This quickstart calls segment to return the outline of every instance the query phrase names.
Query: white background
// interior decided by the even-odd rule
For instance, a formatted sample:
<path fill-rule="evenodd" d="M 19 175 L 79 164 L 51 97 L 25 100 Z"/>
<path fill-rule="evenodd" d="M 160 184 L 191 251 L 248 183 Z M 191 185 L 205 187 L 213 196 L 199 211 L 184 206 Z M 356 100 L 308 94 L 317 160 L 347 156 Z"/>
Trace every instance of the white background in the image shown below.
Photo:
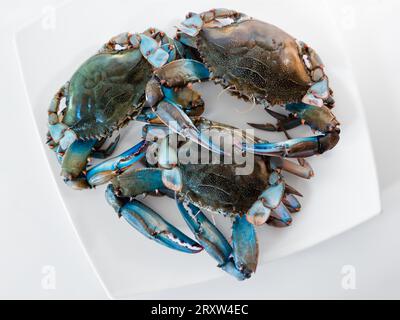
<path fill-rule="evenodd" d="M 369 124 L 378 170 L 382 195 L 383 214 L 351 231 L 308 250 L 274 262 L 257 270 L 257 281 L 240 284 L 227 278 L 184 288 L 143 295 L 137 298 L 219 298 L 223 299 L 244 298 L 400 298 L 400 238 L 398 230 L 400 223 L 398 204 L 400 192 L 400 171 L 396 162 L 400 154 L 398 141 L 400 108 L 397 92 L 400 82 L 396 77 L 400 72 L 398 61 L 400 50 L 395 30 L 399 29 L 400 3 L 394 0 L 372 0 L 344 1 L 329 1 L 344 40 L 357 78 Z M 59 6 L 63 1 L 6 1 L 0 3 L 0 58 L 0 111 L 2 144 L 0 171 L 1 180 L 0 187 L 0 298 L 107 298 L 73 232 L 56 191 L 39 144 L 43 139 L 37 135 L 30 113 L 23 88 L 13 41 L 13 34 L 20 25 L 33 17 L 42 15 L 47 6 Z M 342 286 L 342 267 L 350 264 L 356 269 L 356 290 L 344 290 Z M 42 286 L 45 266 L 54 266 L 56 273 L 56 288 L 49 290 Z M 40 50 L 40 43 L 35 47 L 26 50 Z"/>

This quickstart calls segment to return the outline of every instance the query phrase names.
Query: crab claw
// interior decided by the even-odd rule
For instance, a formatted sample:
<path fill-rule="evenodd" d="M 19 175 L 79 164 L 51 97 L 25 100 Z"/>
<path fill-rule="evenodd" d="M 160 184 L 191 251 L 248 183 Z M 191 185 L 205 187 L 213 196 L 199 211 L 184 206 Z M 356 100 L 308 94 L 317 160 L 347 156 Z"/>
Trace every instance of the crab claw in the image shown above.
<path fill-rule="evenodd" d="M 176 228 L 165 220 L 156 212 L 142 203 L 136 200 L 126 201 L 126 198 L 118 198 L 115 194 L 114 187 L 110 184 L 106 190 L 106 198 L 109 204 L 114 208 L 118 215 L 123 217 L 129 224 L 145 236 L 169 248 L 186 253 L 197 253 L 203 250 L 203 247 Z"/>
<path fill-rule="evenodd" d="M 190 83 L 206 80 L 209 80 L 210 73 L 207 67 L 202 63 L 198 61 L 191 59 L 180 59 L 169 63 L 160 68 L 155 71 L 155 76 L 162 82 L 166 83 L 170 87 L 182 87 Z"/>
<path fill-rule="evenodd" d="M 267 142 L 263 143 L 257 143 L 251 146 L 243 143 L 243 151 L 249 152 L 254 154 L 272 156 L 292 158 L 303 158 L 310 157 L 317 154 L 321 154 L 333 148 L 339 140 L 339 134 L 335 132 L 325 134 L 316 136 L 301 138 L 290 139 L 282 142 L 271 143 Z"/>
<path fill-rule="evenodd" d="M 144 156 L 147 145 L 146 141 L 143 140 L 118 156 L 115 157 L 101 163 L 88 170 L 86 177 L 90 185 L 97 186 L 105 183 L 109 181 L 115 177 L 119 173 L 124 171 L 130 167 Z"/>
<path fill-rule="evenodd" d="M 336 132 L 338 135 L 340 132 L 339 126 L 340 124 L 332 112 L 329 108 L 323 105 L 321 106 L 317 106 L 309 104 L 301 103 L 293 103 L 285 106 L 285 109 L 290 112 L 297 115 L 298 118 L 302 120 L 305 124 L 309 125 L 312 129 L 317 130 L 323 133 L 327 133 Z"/>
<path fill-rule="evenodd" d="M 196 127 L 191 120 L 187 115 L 180 107 L 173 103 L 164 100 L 159 103 L 155 112 L 164 124 L 168 126 L 172 131 L 200 145 L 205 148 L 218 154 L 225 155 L 230 155 L 221 150 L 217 145 L 213 144 L 209 137 L 201 133 Z"/>
<path fill-rule="evenodd" d="M 201 211 L 199 208 L 190 203 L 181 201 L 182 200 L 177 199 L 177 206 L 185 221 L 197 239 L 204 247 L 209 254 L 222 265 L 223 265 L 230 256 L 232 252 L 232 249 L 228 242 L 222 234 L 207 218 Z"/>
<path fill-rule="evenodd" d="M 232 234 L 233 254 L 236 267 L 244 274 L 248 277 L 256 271 L 258 260 L 259 251 L 257 238 L 256 233 L 254 226 L 247 221 L 245 216 L 239 217 L 239 216 L 235 218 L 233 223 Z"/>
<path fill-rule="evenodd" d="M 62 159 L 62 170 L 61 174 L 65 179 L 67 181 L 72 180 L 80 176 L 86 167 L 88 158 L 92 152 L 93 148 L 97 142 L 96 138 L 84 141 L 85 140 L 76 140 L 66 151 Z"/>
<path fill-rule="evenodd" d="M 237 242 L 233 249 L 222 234 L 207 218 L 199 208 L 188 202 L 184 202 L 177 198 L 177 205 L 184 219 L 200 244 L 204 247 L 208 254 L 214 258 L 218 262 L 218 266 L 225 271 L 239 280 L 245 280 L 251 276 L 251 272 L 256 268 L 258 252 L 257 243 L 255 246 L 250 243 L 246 244 L 246 240 L 256 241 L 254 231 L 242 221 L 235 221 L 233 231 L 233 238 Z M 249 245 L 250 250 L 248 252 L 245 245 Z M 240 234 L 241 230 L 246 233 Z"/>
<path fill-rule="evenodd" d="M 290 226 L 292 222 L 292 218 L 290 214 L 290 212 L 286 206 L 281 202 L 276 208 L 272 210 L 270 218 L 268 222 L 268 223 L 273 225 L 276 227 L 285 227 Z"/>

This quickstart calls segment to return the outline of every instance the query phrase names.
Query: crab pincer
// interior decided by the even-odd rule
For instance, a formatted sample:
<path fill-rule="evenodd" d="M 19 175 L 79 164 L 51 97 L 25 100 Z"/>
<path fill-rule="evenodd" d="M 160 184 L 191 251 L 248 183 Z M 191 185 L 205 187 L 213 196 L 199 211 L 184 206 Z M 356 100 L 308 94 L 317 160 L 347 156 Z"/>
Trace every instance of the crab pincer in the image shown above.
<path fill-rule="evenodd" d="M 108 185 L 106 192 L 106 198 L 110 205 L 112 206 L 119 216 L 123 217 L 129 224 L 145 236 L 169 248 L 187 253 L 197 253 L 202 251 L 203 247 L 195 241 L 190 238 L 168 222 L 157 213 L 149 207 L 141 202 L 136 200 L 131 200 L 118 197 L 115 194 L 113 185 Z"/>

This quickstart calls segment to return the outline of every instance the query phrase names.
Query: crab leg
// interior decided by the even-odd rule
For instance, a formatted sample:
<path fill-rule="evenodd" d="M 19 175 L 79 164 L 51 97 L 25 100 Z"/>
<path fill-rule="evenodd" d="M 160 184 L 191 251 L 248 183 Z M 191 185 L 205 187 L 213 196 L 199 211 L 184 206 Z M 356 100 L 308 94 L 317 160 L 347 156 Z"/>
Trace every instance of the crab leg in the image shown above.
<path fill-rule="evenodd" d="M 61 163 L 62 169 L 61 175 L 64 177 L 64 181 L 74 189 L 84 189 L 92 187 L 87 182 L 85 172 L 89 156 L 93 154 L 95 146 L 100 142 L 96 139 L 84 140 L 77 140 L 76 134 L 60 121 L 59 112 L 61 100 L 66 97 L 69 83 L 66 83 L 55 95 L 52 100 L 48 110 L 48 125 L 49 129 L 47 142 L 50 148 L 55 151 L 58 161 Z M 114 151 L 111 147 L 110 152 Z"/>
<path fill-rule="evenodd" d="M 313 130 L 317 130 L 324 133 L 336 132 L 338 135 L 340 132 L 339 126 L 340 124 L 329 108 L 325 106 L 317 106 L 309 104 L 303 103 L 293 103 L 285 105 L 285 109 L 293 114 L 297 118 L 301 119 L 302 123 L 309 125 Z"/>
<path fill-rule="evenodd" d="M 139 121 L 147 123 L 156 123 L 154 124 L 160 123 L 160 122 L 157 116 L 152 110 L 151 108 L 147 107 L 146 107 L 142 109 L 141 113 L 137 116 L 136 120 Z"/>
<path fill-rule="evenodd" d="M 159 103 L 156 111 L 159 118 L 174 132 L 194 142 L 207 149 L 219 154 L 224 154 L 226 153 L 217 146 L 211 142 L 209 138 L 200 132 L 193 123 L 192 121 L 182 109 L 177 105 L 164 100 Z"/>
<path fill-rule="evenodd" d="M 169 248 L 186 253 L 197 253 L 203 250 L 202 246 L 187 236 L 164 219 L 157 213 L 149 207 L 142 203 L 136 200 L 131 200 L 117 196 L 113 185 L 109 185 L 106 190 L 106 198 L 108 202 L 120 216 L 121 216 L 133 227 L 145 236 L 150 239 Z"/>
<path fill-rule="evenodd" d="M 289 185 L 286 182 L 285 187 L 285 192 L 286 194 L 295 195 L 299 197 L 303 197 L 303 195 L 293 187 Z"/>
<path fill-rule="evenodd" d="M 91 186 L 88 182 L 85 172 L 89 157 L 100 158 L 106 158 L 114 152 L 119 140 L 119 135 L 110 145 L 107 149 L 103 150 L 96 149 L 99 142 L 97 139 L 91 139 L 86 141 L 82 140 L 76 140 L 68 147 L 66 151 L 58 144 L 53 141 L 51 145 L 55 152 L 58 160 L 62 167 L 61 175 L 64 177 L 64 181 L 70 186 L 75 189 L 82 189 L 91 188 Z"/>
<path fill-rule="evenodd" d="M 105 161 L 89 169 L 86 176 L 89 183 L 93 186 L 97 186 L 105 183 L 118 176 L 122 173 L 129 170 L 130 168 L 145 156 L 149 141 L 153 141 L 155 139 L 164 139 L 168 134 L 168 128 L 163 125 L 145 125 L 143 128 L 143 140 L 131 148 L 119 155 Z M 161 148 L 160 151 L 160 159 L 164 159 L 166 163 L 171 161 L 172 167 L 174 163 L 173 156 L 173 152 L 170 148 L 167 140 L 166 143 L 161 144 L 167 149 Z M 165 172 L 165 179 L 169 179 L 167 175 L 174 171 Z M 133 183 L 136 183 L 136 179 L 132 179 Z"/>
<path fill-rule="evenodd" d="M 114 37 L 107 43 L 103 47 L 99 53 L 111 51 L 119 51 L 128 49 L 139 48 L 144 58 L 152 65 L 157 68 L 161 67 L 169 61 L 174 59 L 176 52 L 174 46 L 167 43 L 166 36 L 163 32 L 153 29 L 149 29 L 141 34 L 122 33 Z M 161 41 L 154 39 L 160 35 Z"/>
<path fill-rule="evenodd" d="M 301 125 L 302 124 L 302 120 L 293 116 L 292 117 L 284 115 L 275 111 L 271 110 L 268 107 L 264 109 L 273 117 L 278 120 L 278 122 L 276 126 L 270 123 L 263 124 L 251 123 L 247 123 L 251 126 L 257 129 L 269 131 L 273 132 L 278 131 L 278 132 L 283 131 L 289 130 L 297 127 Z"/>
<path fill-rule="evenodd" d="M 309 163 L 304 160 L 302 161 L 302 165 L 297 164 L 287 159 L 276 157 L 272 157 L 270 161 L 271 161 L 271 165 L 272 169 L 281 169 L 285 171 L 289 172 L 297 176 L 305 179 L 309 179 L 314 176 L 314 172 L 312 168 L 309 164 Z"/>
<path fill-rule="evenodd" d="M 232 235 L 233 253 L 234 261 L 236 266 L 243 273 L 248 274 L 255 273 L 258 261 L 258 256 L 259 252 L 258 243 L 254 226 L 247 221 L 245 215 L 241 217 L 237 216 L 233 222 Z"/>
<path fill-rule="evenodd" d="M 163 86 L 162 91 L 164 95 L 164 99 L 169 101 L 173 101 L 177 104 L 182 107 L 182 108 L 189 117 L 197 117 L 201 116 L 204 111 L 204 102 L 201 97 L 199 93 L 192 89 L 188 87 L 184 87 L 177 90 Z"/>
<path fill-rule="evenodd" d="M 77 140 L 72 143 L 66 151 L 62 159 L 62 169 L 61 174 L 64 178 L 65 182 L 73 188 L 78 189 L 90 188 L 86 180 L 84 173 L 87 164 L 88 158 L 98 140 L 95 139 L 85 141 L 81 140 Z"/>
<path fill-rule="evenodd" d="M 119 196 L 126 197 L 133 197 L 150 192 L 156 192 L 159 190 L 167 188 L 167 189 L 175 191 L 180 191 L 182 187 L 182 178 L 179 169 L 175 168 L 171 169 L 149 168 L 131 168 L 122 174 L 115 177 L 112 181 L 114 187 Z"/>
<path fill-rule="evenodd" d="M 262 155 L 274 156 L 292 158 L 303 158 L 312 156 L 317 154 L 321 154 L 333 148 L 337 143 L 339 139 L 339 135 L 333 132 L 332 133 L 324 134 L 316 136 L 301 138 L 290 139 L 285 141 L 272 143 L 269 142 L 257 143 L 253 145 L 243 145 L 243 150 L 252 153 Z"/>
<path fill-rule="evenodd" d="M 314 172 L 311 166 L 305 159 L 301 158 L 297 158 L 299 165 L 288 160 L 283 158 L 277 157 L 271 157 L 271 163 L 272 169 L 281 169 L 306 179 L 309 179 L 314 176 Z M 279 121 L 277 127 L 271 124 L 262 125 L 248 123 L 253 127 L 269 131 L 283 131 L 288 139 L 291 139 L 291 136 L 286 131 L 298 125 L 296 124 L 289 128 L 290 124 L 294 124 L 293 120 L 299 120 L 295 118 L 293 119 L 286 116 L 268 109 L 265 110 L 269 113 Z"/>
<path fill-rule="evenodd" d="M 283 202 L 281 202 L 278 206 L 271 211 L 271 214 L 267 223 L 272 225 L 276 227 L 286 227 L 292 224 L 292 218 L 290 212 Z"/>
<path fill-rule="evenodd" d="M 278 113 L 267 109 L 267 112 L 278 119 L 278 129 L 272 125 L 266 124 L 265 126 L 256 124 L 249 124 L 254 127 L 271 131 L 284 131 L 287 137 L 290 138 L 286 131 L 291 128 L 297 126 L 296 120 L 301 118 L 301 123 L 307 123 L 312 128 L 326 133 L 316 136 L 293 139 L 289 139 L 283 142 L 271 143 L 264 143 L 256 144 L 252 147 L 245 147 L 245 150 L 256 154 L 296 158 L 310 157 L 316 154 L 321 154 L 333 148 L 339 140 L 340 129 L 336 126 L 340 125 L 329 109 L 325 106 L 319 107 L 302 103 L 286 104 L 286 109 L 294 114 L 294 119 L 289 118 L 284 115 Z"/>
<path fill-rule="evenodd" d="M 212 151 L 221 154 L 225 153 L 211 142 L 209 138 L 201 134 L 187 114 L 183 110 L 185 106 L 179 104 L 189 100 L 185 97 L 182 97 L 183 94 L 187 95 L 187 90 L 191 88 L 179 91 L 179 88 L 183 88 L 188 85 L 197 81 L 208 80 L 210 75 L 208 69 L 201 63 L 195 60 L 185 59 L 181 59 L 172 62 L 155 71 L 155 78 L 149 82 L 146 88 L 146 100 L 147 106 L 153 109 L 162 122 L 178 134 Z M 170 88 L 177 88 L 177 92 L 173 94 Z M 197 96 L 194 92 L 192 96 Z M 200 101 L 199 97 L 195 100 Z"/>
<path fill-rule="evenodd" d="M 340 133 L 339 123 L 329 108 L 325 106 L 318 106 L 302 103 L 292 103 L 284 106 L 287 111 L 291 113 L 289 116 L 270 110 L 267 106 L 266 110 L 269 114 L 278 120 L 277 127 L 269 123 L 265 124 L 260 124 L 250 123 L 248 124 L 258 129 L 270 131 L 284 131 L 292 129 L 303 124 L 307 124 L 312 130 L 317 130 L 324 133 L 329 133 L 333 132 Z"/>
<path fill-rule="evenodd" d="M 93 149 L 97 142 L 97 140 L 83 141 L 76 141 L 68 148 L 66 152 L 59 143 L 55 142 L 48 132 L 48 139 L 47 143 L 51 149 L 55 152 L 58 162 L 62 166 L 62 170 L 61 174 L 64 178 L 64 182 L 71 187 L 78 190 L 90 188 L 92 187 L 87 183 L 86 176 L 84 171 L 86 167 L 88 161 L 88 157 L 93 153 Z"/>
<path fill-rule="evenodd" d="M 51 134 L 48 130 L 47 134 L 47 138 L 46 143 L 49 147 L 55 154 L 59 164 L 62 164 L 62 160 L 65 153 L 65 150 L 62 149 L 59 143 L 56 142 L 51 135 Z"/>
<path fill-rule="evenodd" d="M 66 96 L 66 92 L 69 84 L 68 82 L 60 88 L 55 95 L 52 100 L 48 109 L 48 125 L 51 126 L 55 125 L 59 123 L 59 119 L 58 114 L 61 100 Z M 58 140 L 53 135 L 51 130 L 50 133 L 53 138 L 53 139 Z"/>
<path fill-rule="evenodd" d="M 93 167 L 87 172 L 86 177 L 90 185 L 97 186 L 105 183 L 109 181 L 117 175 L 121 173 L 126 170 L 138 161 L 144 156 L 147 145 L 146 141 L 144 139 L 131 148 L 119 155 L 115 157 L 101 163 Z"/>
<path fill-rule="evenodd" d="M 249 278 L 256 268 L 258 255 L 258 245 L 256 240 L 254 227 L 241 218 L 234 219 L 233 228 L 233 233 L 232 238 L 234 243 L 232 248 L 226 239 L 218 229 L 211 223 L 200 209 L 194 205 L 188 202 L 184 202 L 177 198 L 177 205 L 184 219 L 194 234 L 197 240 L 204 248 L 218 263 L 219 267 L 239 280 L 243 280 Z"/>
<path fill-rule="evenodd" d="M 199 33 L 205 23 L 212 23 L 215 19 L 222 18 L 232 18 L 236 21 L 244 17 L 244 15 L 235 11 L 223 8 L 219 8 L 204 12 L 200 14 L 193 13 L 189 13 L 186 20 L 182 22 L 182 24 L 178 27 L 181 32 L 190 36 L 195 37 Z"/>
<path fill-rule="evenodd" d="M 286 193 L 283 198 L 282 200 L 283 204 L 287 207 L 290 212 L 293 213 L 300 211 L 301 207 L 301 205 L 299 201 L 291 194 L 288 194 Z"/>
<path fill-rule="evenodd" d="M 296 211 L 300 211 L 300 204 L 293 195 L 288 195 L 285 193 L 287 188 L 281 176 L 277 172 L 273 172 L 269 179 L 269 185 L 265 191 L 260 195 L 258 199 L 249 210 L 246 215 L 247 221 L 254 225 L 259 226 L 267 222 L 279 227 L 288 226 L 291 224 L 292 220 L 289 210 Z M 290 210 L 285 205 L 285 201 L 290 206 Z"/>
<path fill-rule="evenodd" d="M 115 150 L 118 145 L 120 139 L 120 135 L 118 135 L 112 143 L 105 149 L 100 149 L 100 147 L 95 146 L 95 150 L 91 153 L 91 157 L 99 159 L 104 159 L 109 157 Z"/>

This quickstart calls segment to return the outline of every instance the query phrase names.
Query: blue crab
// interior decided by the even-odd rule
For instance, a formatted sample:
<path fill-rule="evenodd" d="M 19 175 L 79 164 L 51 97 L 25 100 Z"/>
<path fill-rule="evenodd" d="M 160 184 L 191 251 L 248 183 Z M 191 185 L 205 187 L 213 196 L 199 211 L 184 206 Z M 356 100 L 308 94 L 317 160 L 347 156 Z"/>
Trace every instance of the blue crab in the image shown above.
<path fill-rule="evenodd" d="M 236 170 L 241 164 L 234 161 L 227 164 L 223 161 L 216 164 L 183 163 L 178 154 L 186 153 L 193 146 L 198 146 L 188 139 L 176 148 L 169 143 L 171 131 L 164 126 L 148 124 L 144 128 L 143 140 L 150 144 L 146 159 L 150 159 L 151 166 L 140 168 L 134 167 L 132 159 L 137 159 L 137 146 L 88 170 L 89 181 L 96 185 L 111 180 L 106 189 L 106 199 L 120 217 L 124 218 L 128 223 L 148 238 L 170 248 L 187 253 L 198 253 L 204 249 L 217 261 L 219 267 L 239 280 L 249 278 L 256 270 L 259 251 L 255 227 L 266 223 L 279 227 L 289 226 L 292 221 L 291 214 L 300 210 L 301 206 L 296 196 L 302 196 L 299 192 L 285 183 L 282 173 L 282 169 L 307 179 L 312 176 L 312 169 L 301 166 L 289 160 L 277 157 L 254 156 L 254 169 L 249 175 L 237 175 Z M 175 199 L 180 213 L 195 236 L 196 240 L 190 238 L 168 222 L 156 212 L 135 197 L 147 193 L 166 194 Z M 255 143 L 262 141 L 232 127 L 201 118 L 194 121 L 200 132 L 214 132 L 232 135 L 237 140 Z M 232 219 L 232 245 L 204 213 L 205 209 Z"/>
<path fill-rule="evenodd" d="M 182 50 L 178 52 L 177 47 L 183 47 L 160 30 L 150 29 L 141 34 L 123 33 L 113 38 L 102 47 L 100 51 L 82 64 L 67 83 L 57 92 L 51 102 L 48 112 L 48 129 L 47 142 L 50 148 L 54 150 L 62 167 L 62 175 L 66 183 L 77 189 L 89 188 L 86 178 L 89 157 L 105 158 L 112 154 L 116 147 L 119 140 L 119 136 L 105 149 L 100 149 L 110 136 L 133 119 L 148 121 L 156 121 L 156 116 L 147 110 L 145 103 L 145 87 L 152 79 L 154 70 L 170 63 L 184 54 Z M 214 148 L 206 144 L 198 134 L 194 125 L 186 123 L 188 115 L 193 116 L 202 112 L 203 101 L 196 92 L 188 88 L 184 88 L 178 91 L 174 91 L 173 95 L 184 114 L 184 118 L 178 115 L 177 123 L 184 129 L 187 136 L 210 149 Z M 61 102 L 65 97 L 66 107 L 62 110 Z M 177 115 L 162 114 L 173 119 Z"/>
<path fill-rule="evenodd" d="M 163 104 L 156 106 L 161 99 L 169 101 L 170 92 L 166 88 L 190 87 L 193 82 L 211 80 L 222 85 L 229 93 L 238 97 L 264 106 L 269 113 L 278 120 L 277 126 L 270 124 L 250 124 L 257 128 L 273 131 L 286 131 L 302 124 L 306 124 L 322 134 L 305 138 L 290 140 L 275 144 L 258 144 L 250 146 L 245 145 L 244 150 L 259 154 L 298 158 L 320 154 L 333 148 L 339 142 L 340 124 L 331 111 L 334 105 L 332 94 L 322 61 L 316 52 L 303 42 L 297 40 L 282 30 L 270 24 L 256 20 L 236 11 L 225 9 L 215 9 L 200 14 L 190 13 L 178 28 L 176 38 L 186 50 L 191 49 L 189 58 L 175 61 L 155 71 L 155 80 L 149 83 L 146 94 L 149 105 L 160 113 L 174 108 L 174 106 Z M 280 104 L 290 114 L 286 115 L 270 110 L 270 106 Z"/>

